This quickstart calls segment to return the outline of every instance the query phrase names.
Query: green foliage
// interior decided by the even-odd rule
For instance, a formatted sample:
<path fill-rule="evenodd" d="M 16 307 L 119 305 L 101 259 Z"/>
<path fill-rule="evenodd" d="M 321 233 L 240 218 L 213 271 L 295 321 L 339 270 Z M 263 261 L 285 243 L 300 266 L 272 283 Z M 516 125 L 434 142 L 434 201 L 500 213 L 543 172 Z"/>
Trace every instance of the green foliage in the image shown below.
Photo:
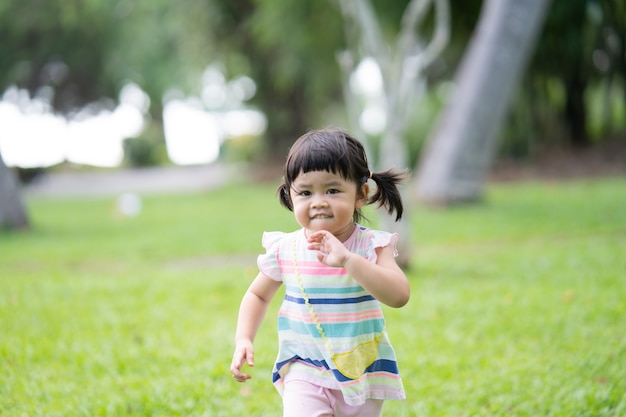
<path fill-rule="evenodd" d="M 261 160 L 261 156 L 265 154 L 264 150 L 263 138 L 252 135 L 243 135 L 241 136 L 229 138 L 223 142 L 220 148 L 220 159 L 233 163 L 244 162 L 255 162 Z"/>
<path fill-rule="evenodd" d="M 0 37 L 3 41 L 0 45 L 0 86 L 5 87 L 14 83 L 35 93 L 40 86 L 50 86 L 58 90 L 53 102 L 58 108 L 67 110 L 82 102 L 95 101 L 110 92 L 110 83 L 102 76 L 105 59 L 103 54 L 93 52 L 106 50 L 109 44 L 112 27 L 112 15 L 109 7 L 101 1 L 78 2 L 48 1 L 9 1 L 0 6 Z"/>
<path fill-rule="evenodd" d="M 444 83 L 436 86 L 427 92 L 417 101 L 413 112 L 413 116 L 409 120 L 405 134 L 409 151 L 408 166 L 415 166 L 420 157 L 422 150 L 430 132 L 433 129 L 437 119 L 437 115 L 444 105 L 443 97 L 447 95 L 450 83 Z"/>
<path fill-rule="evenodd" d="M 292 142 L 306 130 L 315 126 L 313 122 L 318 114 L 328 105 L 341 100 L 341 79 L 338 65 L 335 58 L 336 53 L 343 48 L 343 24 L 340 13 L 327 1 L 313 3 L 287 0 L 254 0 L 253 7 L 234 10 L 230 1 L 218 1 L 219 5 L 237 18 L 223 21 L 221 31 L 232 35 L 231 42 L 238 51 L 246 51 L 245 58 L 249 64 L 250 74 L 257 82 L 258 91 L 253 101 L 268 117 L 267 147 L 278 159 L 285 155 Z"/>
<path fill-rule="evenodd" d="M 137 138 L 133 138 L 125 139 L 123 143 L 125 160 L 125 164 L 134 167 L 165 165 L 168 159 L 164 135 L 162 130 L 162 126 L 153 122 L 148 125 L 146 130 Z"/>
<path fill-rule="evenodd" d="M 337 122 L 336 115 L 328 113 L 342 104 L 341 79 L 336 53 L 345 48 L 346 30 L 335 0 L 312 2 L 284 0 L 188 0 L 181 2 L 143 0 L 110 2 L 105 0 L 63 1 L 8 0 L 0 5 L 0 91 L 12 84 L 45 95 L 54 89 L 52 101 L 56 111 L 70 112 L 87 103 L 116 98 L 121 87 L 128 81 L 136 82 L 151 96 L 151 112 L 155 120 L 161 116 L 163 94 L 172 87 L 197 96 L 202 72 L 210 63 L 223 62 L 229 75 L 249 74 L 257 82 L 257 93 L 252 101 L 268 116 L 267 149 L 281 157 L 295 138 L 307 129 Z M 533 62 L 528 70 L 528 81 L 522 88 L 504 135 L 507 142 L 503 151 L 524 156 L 531 153 L 533 144 L 557 140 L 567 143 L 575 134 L 583 141 L 623 130 L 624 120 L 595 116 L 605 108 L 591 105 L 586 95 L 597 95 L 606 85 L 606 96 L 598 99 L 624 108 L 624 99 L 618 99 L 608 87 L 624 85 L 626 36 L 623 2 L 608 0 L 576 1 L 553 2 Z M 451 1 L 451 41 L 440 60 L 425 74 L 432 85 L 452 78 L 473 31 L 483 4 L 480 0 Z M 395 38 L 407 0 L 373 0 L 373 4 L 385 35 L 390 39 Z M 594 63 L 594 53 L 605 54 L 610 66 L 600 71 Z M 565 95 L 563 100 L 554 101 L 548 87 L 557 82 Z M 422 133 L 410 139 L 411 154 L 420 148 Z"/>
<path fill-rule="evenodd" d="M 177 88 L 187 93 L 192 92 L 197 93 L 202 73 L 206 66 L 215 60 L 219 43 L 213 30 L 220 18 L 212 4 L 203 0 L 191 0 L 180 2 L 142 0 L 131 2 L 120 2 L 116 8 L 116 29 L 113 35 L 115 47 L 110 50 L 104 51 L 108 57 L 106 70 L 120 84 L 128 80 L 134 81 L 150 94 L 153 113 L 159 120 L 163 93 L 171 88 Z"/>
<path fill-rule="evenodd" d="M 275 318 L 280 299 L 275 299 L 257 339 L 254 378 L 243 386 L 234 382 L 228 372 L 233 345 L 232 338 L 240 298 L 256 272 L 255 257 L 261 250 L 260 237 L 263 230 L 291 230 L 296 227 L 292 214 L 279 206 L 273 185 L 241 184 L 205 193 L 144 197 L 142 214 L 127 219 L 116 212 L 113 198 L 67 199 L 29 198 L 33 231 L 0 235 L 0 414 L 10 416 L 186 416 L 280 415 L 280 399 L 269 379 L 275 352 Z M 531 183 L 490 186 L 485 205 L 460 207 L 444 211 L 413 207 L 414 259 L 409 275 L 413 293 L 411 302 L 401 310 L 386 309 L 389 332 L 398 355 L 408 397 L 407 401 L 386 403 L 386 416 L 620 416 L 626 414 L 626 335 L 622 320 L 625 315 L 626 227 L 623 216 L 624 182 L 622 178 L 564 183 Z"/>
<path fill-rule="evenodd" d="M 160 115 L 160 104 L 163 92 L 174 86 L 186 90 L 195 86 L 202 71 L 211 60 L 211 28 L 219 17 L 214 14 L 210 4 L 202 0 L 179 2 L 168 2 L 147 0 L 111 2 L 103 0 L 77 1 L 70 2 L 55 0 L 43 1 L 5 1 L 0 8 L 0 38 L 0 88 L 15 84 L 35 94 L 41 86 L 52 86 L 55 91 L 53 104 L 57 110 L 68 112 L 87 103 L 97 101 L 104 97 L 115 98 L 124 83 L 134 81 L 151 95 L 155 113 Z"/>
<path fill-rule="evenodd" d="M 534 57 L 526 74 L 527 80 L 518 93 L 523 98 L 517 102 L 512 118 L 513 132 L 508 142 L 521 144 L 514 136 L 523 137 L 528 133 L 524 126 L 530 126 L 533 143 L 588 145 L 613 133 L 624 131 L 624 114 L 611 114 L 613 104 L 619 109 L 624 107 L 625 97 L 621 93 L 618 99 L 614 93 L 625 81 L 623 70 L 626 66 L 626 38 L 623 34 L 626 22 L 624 13 L 620 13 L 624 7 L 623 2 L 604 0 L 589 1 L 575 0 L 565 3 L 552 0 L 542 34 L 538 39 Z M 563 93 L 562 99 L 555 100 L 552 94 L 555 83 Z M 525 149 L 526 155 L 534 150 L 530 146 Z M 598 101 L 604 103 L 598 107 Z"/>
<path fill-rule="evenodd" d="M 585 97 L 588 109 L 587 116 L 590 136 L 593 141 L 600 141 L 605 138 L 626 131 L 626 100 L 624 100 L 624 86 L 626 80 L 622 81 L 616 80 L 611 83 L 607 80 L 601 80 L 600 83 L 589 88 Z"/>

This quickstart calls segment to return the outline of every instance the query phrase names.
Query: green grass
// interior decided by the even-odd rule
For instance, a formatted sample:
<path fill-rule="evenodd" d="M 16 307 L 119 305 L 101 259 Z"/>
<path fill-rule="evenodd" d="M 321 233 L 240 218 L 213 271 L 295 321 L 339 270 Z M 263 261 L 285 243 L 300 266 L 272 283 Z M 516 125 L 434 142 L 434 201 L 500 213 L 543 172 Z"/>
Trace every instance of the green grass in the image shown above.
<path fill-rule="evenodd" d="M 228 371 L 233 346 L 232 340 L 239 300 L 256 272 L 255 257 L 260 250 L 260 234 L 265 230 L 290 230 L 296 227 L 292 214 L 278 206 L 273 185 L 238 185 L 201 194 L 174 196 L 144 196 L 142 215 L 131 219 L 116 215 L 113 198 L 69 199 L 27 199 L 33 231 L 0 235 L 0 416 L 280 416 L 280 400 L 269 379 L 276 350 L 275 315 L 280 300 L 276 298 L 256 342 L 257 363 L 252 380 L 243 386 L 234 382 Z M 385 310 L 391 339 L 397 351 L 408 400 L 385 404 L 386 416 L 626 416 L 626 182 L 623 178 L 548 184 L 528 183 L 491 186 L 484 204 L 446 210 L 412 209 L 413 259 L 409 274 L 413 296 L 406 308 Z"/>

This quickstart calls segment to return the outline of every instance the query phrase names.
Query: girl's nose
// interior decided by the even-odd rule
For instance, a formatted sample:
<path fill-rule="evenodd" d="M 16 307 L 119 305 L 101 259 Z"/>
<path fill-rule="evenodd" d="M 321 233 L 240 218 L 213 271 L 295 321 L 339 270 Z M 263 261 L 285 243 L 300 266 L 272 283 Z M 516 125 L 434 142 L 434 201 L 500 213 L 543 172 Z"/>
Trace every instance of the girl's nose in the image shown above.
<path fill-rule="evenodd" d="M 323 196 L 316 196 L 313 200 L 311 206 L 315 208 L 320 207 L 325 207 L 327 206 L 327 202 L 325 197 Z"/>

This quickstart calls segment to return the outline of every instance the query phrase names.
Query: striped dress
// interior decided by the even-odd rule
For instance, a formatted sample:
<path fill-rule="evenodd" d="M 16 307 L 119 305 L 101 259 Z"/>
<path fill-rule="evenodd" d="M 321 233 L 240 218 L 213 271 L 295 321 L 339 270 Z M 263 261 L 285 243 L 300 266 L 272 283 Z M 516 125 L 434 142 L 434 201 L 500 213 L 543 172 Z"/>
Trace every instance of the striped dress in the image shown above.
<path fill-rule="evenodd" d="M 282 281 L 285 287 L 285 296 L 278 314 L 279 351 L 272 375 L 274 384 L 281 394 L 286 380 L 295 379 L 307 381 L 322 387 L 341 390 L 347 405 L 361 405 L 368 399 L 404 399 L 405 395 L 394 352 L 388 338 L 380 303 L 353 279 L 349 275 L 345 269 L 328 266 L 318 261 L 315 252 L 307 249 L 308 245 L 304 229 L 292 233 L 274 232 L 264 232 L 262 243 L 267 252 L 259 256 L 257 263 L 260 271 L 274 280 Z M 331 344 L 333 352 L 346 352 L 376 336 L 380 337 L 377 358 L 358 379 L 350 379 L 337 370 L 331 358 L 327 343 Z M 357 225 L 352 235 L 343 243 L 352 252 L 357 253 L 372 262 L 376 262 L 376 249 L 391 245 L 396 253 L 397 234 L 374 230 Z M 294 264 L 294 252 L 297 260 L 297 270 L 309 301 L 325 334 L 327 341 L 322 337 L 306 303 L 296 276 Z"/>

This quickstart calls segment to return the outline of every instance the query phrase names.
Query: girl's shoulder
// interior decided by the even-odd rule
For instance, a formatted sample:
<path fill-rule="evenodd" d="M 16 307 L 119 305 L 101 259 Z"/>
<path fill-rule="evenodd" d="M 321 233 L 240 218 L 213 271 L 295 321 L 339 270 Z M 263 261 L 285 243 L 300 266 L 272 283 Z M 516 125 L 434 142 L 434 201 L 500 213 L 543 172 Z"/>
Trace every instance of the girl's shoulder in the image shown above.
<path fill-rule="evenodd" d="M 291 232 L 271 231 L 265 231 L 262 236 L 262 246 L 267 250 L 274 248 L 280 245 L 283 241 L 292 239 L 293 237 L 298 231 Z"/>
<path fill-rule="evenodd" d="M 281 258 L 284 257 L 284 248 L 289 247 L 289 242 L 286 240 L 292 238 L 296 232 L 288 233 L 276 231 L 272 231 L 270 232 L 264 232 L 262 238 L 262 245 L 266 252 L 261 254 L 257 257 L 257 266 L 262 273 L 274 280 L 278 281 L 282 281 L 281 270 Z"/>
<path fill-rule="evenodd" d="M 267 232 L 263 232 L 262 239 L 262 245 L 266 250 L 269 249 L 274 246 L 283 238 L 285 234 L 284 232 L 276 231 L 265 231 Z"/>
<path fill-rule="evenodd" d="M 389 246 L 393 249 L 395 255 L 397 252 L 396 245 L 399 237 L 397 233 L 392 233 L 385 231 L 373 229 L 357 224 L 354 236 L 354 244 L 356 248 L 362 248 L 370 251 L 379 248 Z"/>

